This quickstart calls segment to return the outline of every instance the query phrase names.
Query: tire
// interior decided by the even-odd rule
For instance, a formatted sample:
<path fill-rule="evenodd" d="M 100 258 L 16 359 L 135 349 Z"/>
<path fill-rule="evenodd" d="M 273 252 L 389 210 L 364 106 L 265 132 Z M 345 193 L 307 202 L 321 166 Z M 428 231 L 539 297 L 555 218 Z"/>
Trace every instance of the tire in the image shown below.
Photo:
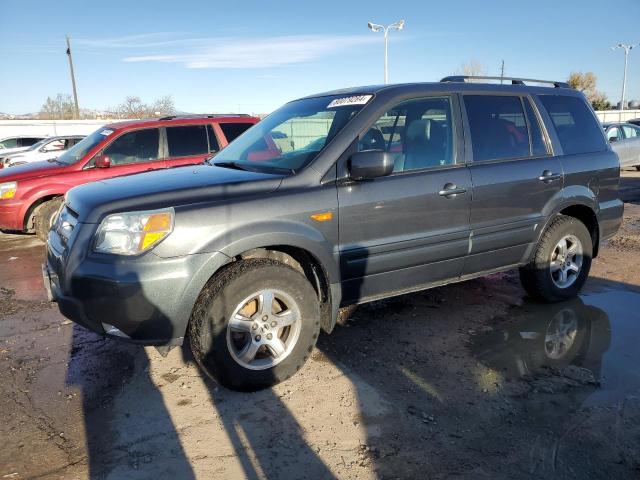
<path fill-rule="evenodd" d="M 201 293 L 191 317 L 188 334 L 194 356 L 201 368 L 216 381 L 233 390 L 252 391 L 270 387 L 289 378 L 301 368 L 313 350 L 320 331 L 320 313 L 318 297 L 308 280 L 299 272 L 279 262 L 265 259 L 250 259 L 233 263 L 210 280 Z M 268 292 L 272 292 L 276 299 L 268 308 L 263 300 L 268 297 Z M 281 328 L 275 324 L 289 322 L 295 318 L 300 318 L 295 323 Z M 251 353 L 259 344 L 259 349 L 252 359 Z M 278 358 L 273 351 L 279 349 L 281 354 Z M 285 306 L 279 313 L 272 313 Z M 229 327 L 233 316 L 233 327 Z"/>
<path fill-rule="evenodd" d="M 520 277 L 522 285 L 531 297 L 546 302 L 557 302 L 576 296 L 588 278 L 592 257 L 593 248 L 591 236 L 585 225 L 574 217 L 560 215 L 552 221 L 543 234 L 536 248 L 532 261 L 520 270 Z M 569 253 L 562 259 L 560 243 L 565 238 L 565 250 Z M 571 254 L 573 247 L 577 253 Z M 567 282 L 562 282 L 563 274 Z"/>
<path fill-rule="evenodd" d="M 63 202 L 63 197 L 57 197 L 42 204 L 36 212 L 34 220 L 34 227 L 36 235 L 40 240 L 46 243 L 49 230 L 53 223 L 56 215 L 60 208 Z"/>

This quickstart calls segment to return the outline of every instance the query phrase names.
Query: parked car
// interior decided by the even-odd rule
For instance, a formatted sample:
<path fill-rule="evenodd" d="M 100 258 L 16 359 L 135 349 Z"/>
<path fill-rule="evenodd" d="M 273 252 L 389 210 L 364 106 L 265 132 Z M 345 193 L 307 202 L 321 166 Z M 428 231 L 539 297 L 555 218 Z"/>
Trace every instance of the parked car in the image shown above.
<path fill-rule="evenodd" d="M 43 160 L 55 159 L 83 139 L 85 137 L 73 135 L 75 136 L 54 136 L 46 138 L 34 144 L 26 150 L 20 152 L 5 156 L 2 163 L 4 168 L 10 167 Z"/>
<path fill-rule="evenodd" d="M 516 268 L 529 295 L 550 303 L 575 296 L 586 280 L 600 241 L 612 236 L 621 225 L 623 205 L 618 196 L 619 162 L 584 94 L 556 81 L 553 88 L 528 85 L 516 78 L 511 86 L 465 82 L 468 77 L 448 77 L 441 82 L 352 88 L 291 101 L 245 133 L 209 162 L 199 166 L 122 177 L 71 189 L 48 237 L 45 285 L 65 316 L 98 333 L 146 345 L 157 345 L 163 354 L 189 336 L 194 356 L 204 371 L 231 389 L 250 390 L 268 387 L 293 375 L 307 361 L 320 332 L 334 329 L 339 308 Z M 272 131 L 286 133 L 290 148 L 283 153 L 273 141 Z M 313 136 L 326 139 L 315 144 Z"/>
<path fill-rule="evenodd" d="M 2 162 L 2 158 L 5 156 L 23 151 L 27 149 L 34 144 L 45 138 L 44 136 L 39 136 L 35 137 L 31 136 L 14 136 L 12 137 L 7 137 L 0 139 L 0 165 Z"/>
<path fill-rule="evenodd" d="M 603 126 L 608 140 L 611 144 L 612 149 L 618 154 L 621 167 L 634 167 L 640 171 L 640 127 L 629 123 L 604 123 Z"/>
<path fill-rule="evenodd" d="M 146 171 L 200 163 L 225 146 L 236 136 L 260 120 L 251 116 L 208 115 L 184 117 L 174 116 L 151 120 L 120 122 L 102 127 L 56 158 L 0 170 L 0 229 L 35 233 L 44 241 L 54 216 L 62 203 L 64 194 L 75 186 L 112 177 Z"/>

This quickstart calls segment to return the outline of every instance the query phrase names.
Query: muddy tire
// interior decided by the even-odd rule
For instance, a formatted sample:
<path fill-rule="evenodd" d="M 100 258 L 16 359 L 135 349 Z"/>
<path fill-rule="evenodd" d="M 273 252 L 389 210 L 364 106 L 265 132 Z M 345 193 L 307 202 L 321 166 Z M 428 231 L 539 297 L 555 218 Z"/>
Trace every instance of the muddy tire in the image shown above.
<path fill-rule="evenodd" d="M 552 221 L 543 234 L 536 248 L 532 261 L 527 266 L 520 268 L 520 278 L 523 286 L 529 295 L 538 300 L 549 302 L 557 302 L 576 296 L 586 281 L 591 266 L 593 246 L 591 236 L 584 224 L 577 219 L 569 216 L 560 215 Z"/>
<path fill-rule="evenodd" d="M 206 373 L 225 386 L 234 390 L 253 391 L 269 387 L 289 378 L 301 368 L 312 352 L 320 332 L 320 316 L 318 296 L 308 280 L 299 272 L 276 261 L 264 259 L 250 259 L 233 263 L 211 279 L 202 291 L 192 314 L 189 326 L 189 338 L 195 359 Z"/>
<path fill-rule="evenodd" d="M 63 202 L 63 197 L 57 197 L 42 204 L 38 209 L 35 215 L 34 222 L 34 227 L 36 235 L 40 240 L 46 243 L 49 230 L 53 223 L 56 215 L 60 208 Z"/>

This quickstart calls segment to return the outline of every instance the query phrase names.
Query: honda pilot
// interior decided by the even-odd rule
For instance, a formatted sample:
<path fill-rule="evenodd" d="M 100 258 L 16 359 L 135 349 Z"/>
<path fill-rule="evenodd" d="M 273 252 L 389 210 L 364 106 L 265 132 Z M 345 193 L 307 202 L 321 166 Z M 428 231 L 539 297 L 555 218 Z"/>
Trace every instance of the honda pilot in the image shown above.
<path fill-rule="evenodd" d="M 601 241 L 612 236 L 621 224 L 623 205 L 618 197 L 619 162 L 584 95 L 562 83 L 509 79 L 510 85 L 471 82 L 465 77 L 449 77 L 440 82 L 362 87 L 330 92 L 292 101 L 262 120 L 205 164 L 109 179 L 71 189 L 48 237 L 44 282 L 63 315 L 100 334 L 158 348 L 163 353 L 188 339 L 198 364 L 211 376 L 232 389 L 249 390 L 265 388 L 292 376 L 309 358 L 321 330 L 332 332 L 340 308 L 516 268 L 529 296 L 551 303 L 575 296 L 585 282 Z"/>

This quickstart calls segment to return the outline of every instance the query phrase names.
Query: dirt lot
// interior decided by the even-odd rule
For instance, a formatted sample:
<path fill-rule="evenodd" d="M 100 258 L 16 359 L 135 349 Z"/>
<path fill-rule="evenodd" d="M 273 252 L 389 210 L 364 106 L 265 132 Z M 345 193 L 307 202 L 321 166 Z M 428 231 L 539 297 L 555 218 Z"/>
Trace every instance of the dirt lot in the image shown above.
<path fill-rule="evenodd" d="M 626 172 L 622 188 L 626 204 L 624 229 L 603 247 L 583 295 L 574 301 L 552 306 L 535 304 L 525 298 L 515 271 L 362 306 L 330 336 L 322 336 L 312 359 L 295 377 L 273 389 L 252 394 L 234 393 L 203 379 L 186 348 L 172 350 L 165 360 L 156 351 L 103 339 L 65 320 L 45 298 L 39 273 L 43 246 L 31 237 L 0 235 L 0 478 L 172 478 L 366 479 L 371 478 L 640 478 L 640 173 Z"/>

